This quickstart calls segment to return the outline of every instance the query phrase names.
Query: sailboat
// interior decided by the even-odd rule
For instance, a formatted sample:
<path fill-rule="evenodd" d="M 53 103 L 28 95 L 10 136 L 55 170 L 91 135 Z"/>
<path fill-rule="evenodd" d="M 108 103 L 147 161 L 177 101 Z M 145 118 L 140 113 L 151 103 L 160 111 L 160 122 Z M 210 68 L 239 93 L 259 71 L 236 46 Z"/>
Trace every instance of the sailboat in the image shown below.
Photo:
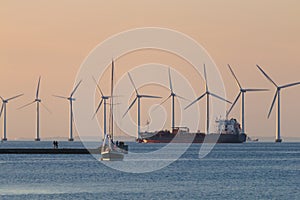
<path fill-rule="evenodd" d="M 101 148 L 101 160 L 106 161 L 122 161 L 124 157 L 124 154 L 122 150 L 113 144 L 113 142 L 111 136 L 108 134 L 106 134 L 106 136 L 103 142 L 103 144 Z"/>
<path fill-rule="evenodd" d="M 101 149 L 101 160 L 106 161 L 119 161 L 123 160 L 124 156 L 125 155 L 123 154 L 128 152 L 128 146 L 123 143 L 125 142 L 118 142 L 117 140 L 116 144 L 114 143 L 113 138 L 113 104 L 114 106 L 113 97 L 114 77 L 114 62 L 112 59 L 112 67 L 111 88 L 111 96 L 104 98 L 104 128 L 104 138 L 103 143 Z M 110 101 L 110 110 L 109 129 L 109 133 L 106 133 L 106 101 L 109 97 Z M 101 106 L 101 105 L 102 100 L 99 105 Z"/>

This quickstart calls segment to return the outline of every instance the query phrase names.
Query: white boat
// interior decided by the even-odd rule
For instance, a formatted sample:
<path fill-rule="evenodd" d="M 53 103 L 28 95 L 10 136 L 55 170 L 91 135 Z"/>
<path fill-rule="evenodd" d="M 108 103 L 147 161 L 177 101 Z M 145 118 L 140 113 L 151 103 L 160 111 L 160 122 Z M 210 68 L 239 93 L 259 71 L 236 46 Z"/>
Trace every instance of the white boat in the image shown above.
<path fill-rule="evenodd" d="M 113 144 L 111 139 L 109 135 L 107 135 L 103 143 L 101 150 L 101 160 L 106 161 L 122 161 L 124 157 L 124 153 L 123 153 L 122 149 L 120 149 L 115 145 Z"/>

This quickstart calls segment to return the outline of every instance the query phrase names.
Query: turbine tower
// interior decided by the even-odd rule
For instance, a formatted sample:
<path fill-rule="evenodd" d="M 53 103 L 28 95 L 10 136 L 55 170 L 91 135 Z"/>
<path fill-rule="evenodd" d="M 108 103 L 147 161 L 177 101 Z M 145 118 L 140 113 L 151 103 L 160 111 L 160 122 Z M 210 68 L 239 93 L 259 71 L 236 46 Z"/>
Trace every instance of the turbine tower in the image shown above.
<path fill-rule="evenodd" d="M 100 108 L 103 102 L 104 105 L 103 110 L 103 116 L 104 114 L 103 119 L 104 122 L 103 127 L 103 141 L 105 138 L 107 133 L 106 130 L 106 124 L 107 126 L 106 120 L 107 122 L 106 117 L 107 117 L 106 113 L 106 110 L 107 100 L 111 98 L 111 96 L 105 96 L 102 91 L 100 87 L 97 83 L 95 79 L 94 80 L 94 76 L 93 78 L 101 95 L 101 101 L 100 101 L 96 110 L 93 116 L 93 120 L 94 119 Z"/>
<path fill-rule="evenodd" d="M 204 72 L 205 84 L 206 92 L 199 97 L 195 100 L 192 102 L 187 106 L 184 108 L 186 109 L 195 103 L 200 100 L 205 96 L 207 97 L 206 108 L 207 119 L 205 120 L 207 121 L 206 128 L 207 134 L 211 133 L 210 132 L 210 110 L 209 112 L 210 104 L 210 95 L 216 98 L 231 104 L 231 102 L 213 93 L 209 91 L 207 77 L 206 72 L 206 68 L 204 63 Z"/>
<path fill-rule="evenodd" d="M 240 97 L 241 96 L 242 96 L 241 101 L 241 115 L 242 129 L 242 133 L 245 133 L 245 96 L 246 92 L 253 92 L 268 91 L 268 89 L 246 89 L 242 87 L 235 74 L 230 65 L 228 63 L 228 66 L 237 84 L 240 89 L 240 91 L 236 98 L 234 102 L 228 111 L 226 115 L 227 118 L 228 116 L 236 104 Z"/>
<path fill-rule="evenodd" d="M 137 89 L 129 72 L 128 71 L 128 75 L 131 82 L 135 90 L 136 96 L 135 98 L 130 105 L 124 114 L 123 117 L 124 118 L 125 116 L 135 103 L 137 101 L 138 101 L 138 105 L 137 118 L 137 124 L 138 128 L 137 133 L 137 139 L 140 139 L 140 107 L 141 109 L 140 104 L 141 97 L 142 98 L 160 98 L 162 97 L 147 95 L 143 95 L 139 94 Z"/>
<path fill-rule="evenodd" d="M 281 89 L 284 89 L 293 86 L 299 85 L 300 83 L 300 82 L 297 82 L 284 85 L 280 86 L 277 85 L 264 71 L 259 65 L 256 65 L 258 68 L 263 74 L 276 88 L 276 92 L 268 114 L 268 118 L 269 118 L 272 112 L 276 100 L 277 98 L 277 115 L 276 113 L 277 119 L 277 123 L 276 138 L 275 142 L 282 142 L 281 135 L 281 128 L 280 111 L 280 95 Z"/>
<path fill-rule="evenodd" d="M 7 127 L 7 112 L 6 107 L 7 109 L 6 105 L 8 102 L 19 97 L 23 95 L 24 94 L 19 94 L 19 95 L 6 99 L 4 99 L 4 98 L 0 96 L 0 97 L 2 101 L 2 105 L 0 113 L 0 118 L 3 112 L 4 113 L 3 120 L 3 136 L 2 140 L 5 141 L 7 141 L 7 131 L 6 133 Z"/>
<path fill-rule="evenodd" d="M 175 97 L 177 97 L 184 100 L 188 100 L 180 96 L 175 93 L 174 93 L 172 85 L 172 81 L 171 76 L 170 68 L 168 69 L 169 77 L 169 88 L 171 93 L 170 94 L 160 105 L 164 104 L 169 98 L 172 98 L 171 111 L 172 109 L 172 120 L 171 124 L 172 132 L 175 127 Z"/>
<path fill-rule="evenodd" d="M 74 141 L 73 134 L 73 101 L 74 101 L 77 99 L 73 98 L 73 96 L 78 88 L 82 81 L 79 81 L 77 85 L 75 87 L 71 93 L 69 97 L 67 97 L 56 95 L 52 95 L 55 97 L 65 99 L 69 101 L 70 105 L 70 133 L 68 141 Z"/>
<path fill-rule="evenodd" d="M 20 109 L 24 108 L 31 105 L 32 104 L 36 103 L 36 132 L 36 136 L 35 141 L 40 141 L 40 104 L 50 113 L 51 113 L 49 109 L 42 103 L 42 101 L 39 97 L 39 90 L 40 86 L 41 76 L 40 76 L 38 81 L 38 85 L 37 87 L 35 100 L 19 108 Z"/>

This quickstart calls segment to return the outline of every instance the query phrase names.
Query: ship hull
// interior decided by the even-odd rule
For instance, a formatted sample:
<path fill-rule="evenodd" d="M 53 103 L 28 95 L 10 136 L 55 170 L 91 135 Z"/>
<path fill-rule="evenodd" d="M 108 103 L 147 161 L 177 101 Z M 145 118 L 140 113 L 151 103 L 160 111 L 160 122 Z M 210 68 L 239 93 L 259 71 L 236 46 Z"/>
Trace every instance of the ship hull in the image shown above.
<path fill-rule="evenodd" d="M 242 143 L 246 141 L 247 135 L 245 134 L 209 134 L 207 135 L 203 133 L 179 133 L 175 134 L 169 133 L 158 133 L 158 134 L 148 137 L 143 137 L 138 141 L 145 143 L 197 143 Z"/>

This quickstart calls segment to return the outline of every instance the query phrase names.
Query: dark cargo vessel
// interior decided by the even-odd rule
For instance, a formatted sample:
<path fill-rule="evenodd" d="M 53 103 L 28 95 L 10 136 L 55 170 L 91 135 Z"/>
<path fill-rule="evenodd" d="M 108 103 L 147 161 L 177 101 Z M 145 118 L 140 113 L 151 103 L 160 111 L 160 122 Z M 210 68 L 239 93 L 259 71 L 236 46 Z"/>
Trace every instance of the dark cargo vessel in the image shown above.
<path fill-rule="evenodd" d="M 246 133 L 241 133 L 241 129 L 239 124 L 236 119 L 224 120 L 219 120 L 215 122 L 218 124 L 217 133 L 206 134 L 201 132 L 195 133 L 191 133 L 188 128 L 184 127 L 178 127 L 174 128 L 172 132 L 165 130 L 160 131 L 156 132 L 144 132 L 140 133 L 140 137 L 137 141 L 141 143 L 168 143 L 172 142 L 177 143 L 204 143 L 202 142 L 209 143 L 242 143 L 246 141 L 247 137 Z"/>

